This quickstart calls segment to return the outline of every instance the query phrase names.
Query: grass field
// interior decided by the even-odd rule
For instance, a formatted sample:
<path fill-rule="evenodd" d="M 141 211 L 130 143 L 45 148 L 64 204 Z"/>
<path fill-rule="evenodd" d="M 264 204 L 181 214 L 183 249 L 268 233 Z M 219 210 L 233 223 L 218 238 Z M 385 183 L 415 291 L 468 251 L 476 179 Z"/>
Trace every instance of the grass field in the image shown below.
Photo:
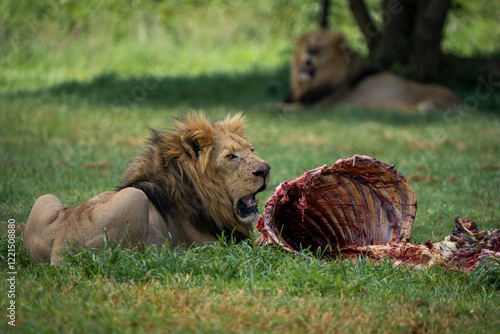
<path fill-rule="evenodd" d="M 9 283 L 0 284 L 0 332 L 47 333 L 152 333 L 156 332 L 253 333 L 343 332 L 348 333 L 496 333 L 500 324 L 500 263 L 490 263 L 467 275 L 434 267 L 423 270 L 395 268 L 389 263 L 374 266 L 362 260 L 357 265 L 342 261 L 331 263 L 246 244 L 228 245 L 223 242 L 189 251 L 157 249 L 136 253 L 116 247 L 99 253 L 84 252 L 67 267 L 29 266 L 24 250 L 22 230 L 36 197 L 50 192 L 71 207 L 117 185 L 128 161 L 135 156 L 148 135 L 148 128 L 168 129 L 171 119 L 190 109 L 202 110 L 213 119 L 243 110 L 248 122 L 247 136 L 260 156 L 272 166 L 270 188 L 260 195 L 260 209 L 279 183 L 302 175 L 304 171 L 357 154 L 369 155 L 392 165 L 408 178 L 418 198 L 418 209 L 411 242 L 439 241 L 449 234 L 456 216 L 473 219 L 481 229 L 500 228 L 500 97 L 498 85 L 486 91 L 483 83 L 490 74 L 496 83 L 499 75 L 486 69 L 468 76 L 467 83 L 457 81 L 453 87 L 468 104 L 463 111 L 404 114 L 396 111 L 372 112 L 356 109 L 341 109 L 285 111 L 275 105 L 286 93 L 288 82 L 288 62 L 295 35 L 315 25 L 316 1 L 301 1 L 248 4 L 242 1 L 187 1 L 181 7 L 174 1 L 153 2 L 138 1 L 124 7 L 118 0 L 105 2 L 90 1 L 87 7 L 74 2 L 40 1 L 37 7 L 26 1 L 1 2 L 0 74 L 0 241 L 1 281 L 7 282 L 7 223 L 11 218 L 17 223 L 15 297 L 9 297 Z M 500 10 L 498 4 L 464 6 L 451 17 L 443 47 L 463 55 L 494 55 L 500 51 L 491 41 L 500 38 L 494 17 Z M 362 44 L 344 5 L 335 7 L 332 20 L 348 34 L 349 41 L 360 48 Z M 16 328 L 10 327 L 7 308 L 15 300 Z M 477 9 L 483 20 L 472 19 L 467 13 Z"/>

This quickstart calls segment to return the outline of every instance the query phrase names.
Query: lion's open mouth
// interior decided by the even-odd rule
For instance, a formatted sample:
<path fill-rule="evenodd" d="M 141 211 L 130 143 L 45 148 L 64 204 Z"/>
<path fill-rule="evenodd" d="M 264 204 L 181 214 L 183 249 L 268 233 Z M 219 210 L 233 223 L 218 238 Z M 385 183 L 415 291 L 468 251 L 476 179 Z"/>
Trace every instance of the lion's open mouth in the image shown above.
<path fill-rule="evenodd" d="M 315 68 L 312 64 L 306 63 L 300 68 L 299 75 L 302 80 L 309 80 L 313 78 L 315 74 Z"/>
<path fill-rule="evenodd" d="M 249 216 L 253 213 L 258 213 L 258 206 L 259 200 L 254 196 L 257 194 L 253 194 L 244 197 L 237 201 L 237 211 L 241 218 L 245 218 Z"/>
<path fill-rule="evenodd" d="M 236 205 L 237 211 L 240 217 L 244 219 L 254 214 L 258 214 L 258 208 L 259 200 L 255 198 L 257 194 L 267 189 L 267 183 L 265 180 L 261 187 L 254 193 L 246 196 L 238 200 Z"/>

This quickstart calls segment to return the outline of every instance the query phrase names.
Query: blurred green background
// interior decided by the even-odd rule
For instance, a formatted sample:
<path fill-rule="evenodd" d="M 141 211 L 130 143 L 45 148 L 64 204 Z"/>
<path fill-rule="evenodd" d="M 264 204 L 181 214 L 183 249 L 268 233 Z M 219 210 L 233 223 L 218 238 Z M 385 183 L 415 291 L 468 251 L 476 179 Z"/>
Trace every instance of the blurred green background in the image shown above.
<path fill-rule="evenodd" d="M 113 0 L 107 1 L 66 1 L 46 0 L 36 1 L 22 0 L 16 1 L 2 0 L 0 7 L 0 65 L 2 72 L 0 79 L 0 91 L 23 90 L 51 86 L 72 80 L 87 81 L 99 76 L 112 74 L 126 76 L 150 73 L 160 76 L 188 77 L 217 74 L 240 74 L 257 71 L 274 78 L 278 86 L 287 78 L 279 68 L 287 66 L 297 35 L 318 26 L 319 1 L 208 0 L 202 1 L 148 1 L 144 0 L 128 1 Z M 500 15 L 500 3 L 496 1 L 454 1 L 444 30 L 443 51 L 461 56 L 487 56 L 498 55 L 500 51 L 500 31 L 497 20 Z M 367 54 L 367 48 L 348 8 L 348 0 L 331 1 L 329 19 L 331 28 L 340 30 L 346 34 L 349 44 L 362 54 Z M 380 1 L 367 0 L 367 4 L 374 16 L 380 20 Z"/>

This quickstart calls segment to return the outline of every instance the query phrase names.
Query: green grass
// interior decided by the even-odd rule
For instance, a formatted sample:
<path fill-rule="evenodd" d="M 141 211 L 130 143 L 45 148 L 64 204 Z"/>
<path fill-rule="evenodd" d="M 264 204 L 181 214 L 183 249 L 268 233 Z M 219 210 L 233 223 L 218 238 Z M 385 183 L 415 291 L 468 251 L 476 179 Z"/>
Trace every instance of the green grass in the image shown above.
<path fill-rule="evenodd" d="M 242 110 L 247 118 L 247 136 L 260 156 L 272 165 L 270 188 L 260 195 L 260 210 L 278 183 L 303 175 L 304 171 L 357 154 L 366 154 L 393 165 L 408 178 L 418 198 L 418 211 L 412 234 L 412 242 L 439 241 L 449 234 L 457 215 L 475 220 L 481 229 L 500 228 L 500 122 L 498 90 L 482 101 L 475 93 L 481 83 L 477 72 L 468 76 L 467 82 L 454 82 L 462 98 L 479 102 L 478 108 L 454 113 L 433 112 L 411 114 L 344 109 L 283 111 L 275 105 L 285 94 L 288 84 L 288 58 L 293 46 L 292 38 L 315 23 L 316 2 L 248 2 L 215 0 L 196 6 L 193 0 L 178 8 L 173 1 L 151 2 L 138 1 L 127 7 L 116 1 L 87 3 L 39 1 L 39 8 L 26 1 L 1 2 L 0 111 L 0 262 L 7 263 L 7 219 L 17 220 L 17 247 L 16 328 L 25 333 L 192 332 L 292 332 L 495 333 L 500 325 L 500 264 L 492 260 L 469 275 L 433 267 L 422 270 L 394 267 L 387 262 L 374 266 L 365 261 L 328 263 L 305 256 L 292 256 L 271 248 L 221 243 L 187 251 L 150 248 L 141 254 L 118 248 L 79 254 L 66 267 L 30 266 L 23 248 L 22 230 L 36 197 L 48 193 L 56 194 L 66 206 L 76 205 L 97 194 L 115 188 L 127 164 L 148 136 L 147 126 L 163 130 L 170 127 L 171 119 L 192 108 L 201 109 L 212 119 Z M 499 6 L 491 3 L 491 18 L 481 5 L 465 4 L 463 9 L 454 13 L 446 34 L 445 47 L 465 55 L 498 53 L 491 41 L 499 31 L 490 25 Z M 346 32 L 353 45 L 362 46 L 344 4 L 334 8 L 333 21 Z M 0 284 L 0 332 L 10 331 L 5 314 L 9 301 L 6 284 Z M 479 25 L 464 16 L 478 7 L 483 19 Z M 5 282 L 7 272 L 2 265 L 1 280 Z"/>
<path fill-rule="evenodd" d="M 356 264 L 344 261 L 327 263 L 305 256 L 292 256 L 277 249 L 259 247 L 248 244 L 233 245 L 222 242 L 186 252 L 150 248 L 141 254 L 117 247 L 96 253 L 84 252 L 68 259 L 71 263 L 68 267 L 50 266 L 30 267 L 24 263 L 20 264 L 23 268 L 19 276 L 18 318 L 17 325 L 25 332 L 47 333 L 60 332 L 207 332 L 304 332 L 318 333 L 335 330 L 343 332 L 476 332 L 493 332 L 498 323 L 498 295 L 489 279 L 496 277 L 498 288 L 498 263 L 496 273 L 476 273 L 468 275 L 443 270 L 437 267 L 424 270 L 394 268 L 388 260 L 376 266 L 361 260 Z"/>

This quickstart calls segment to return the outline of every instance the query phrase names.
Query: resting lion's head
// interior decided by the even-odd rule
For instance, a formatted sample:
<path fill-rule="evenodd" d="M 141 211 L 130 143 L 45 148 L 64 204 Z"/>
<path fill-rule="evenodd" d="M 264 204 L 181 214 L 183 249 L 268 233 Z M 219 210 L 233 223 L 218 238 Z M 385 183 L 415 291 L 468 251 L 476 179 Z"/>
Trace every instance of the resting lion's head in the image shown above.
<path fill-rule="evenodd" d="M 210 121 L 201 114 L 189 113 L 182 119 L 176 121 L 172 130 L 164 132 L 154 132 L 149 148 L 131 164 L 125 175 L 121 187 L 147 183 L 153 187 L 155 193 L 164 199 L 163 202 L 170 206 L 167 210 L 157 207 L 166 220 L 189 222 L 202 231 L 218 235 L 222 232 L 237 231 L 248 237 L 253 224 L 259 217 L 257 194 L 268 187 L 270 166 L 255 153 L 254 148 L 245 138 L 245 130 L 241 114 L 218 121 Z M 142 190 L 146 187 L 139 186 Z"/>
<path fill-rule="evenodd" d="M 346 45 L 344 37 L 341 33 L 325 30 L 317 30 L 306 33 L 300 36 L 297 42 L 297 48 L 292 60 L 291 67 L 291 91 L 287 102 L 294 102 L 311 103 L 325 95 L 330 94 L 332 90 L 337 88 L 347 82 L 357 68 L 357 55 Z"/>

